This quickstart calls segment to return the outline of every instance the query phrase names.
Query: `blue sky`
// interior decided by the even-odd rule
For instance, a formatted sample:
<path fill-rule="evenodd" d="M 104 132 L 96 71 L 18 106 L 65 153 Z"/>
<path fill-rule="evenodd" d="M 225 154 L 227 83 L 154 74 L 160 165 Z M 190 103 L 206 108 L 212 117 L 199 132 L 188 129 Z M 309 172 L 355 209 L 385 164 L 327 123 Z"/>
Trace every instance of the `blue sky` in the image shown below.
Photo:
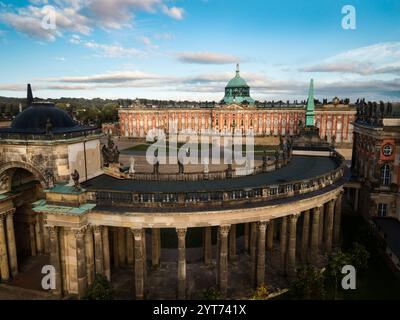
<path fill-rule="evenodd" d="M 143 98 L 203 100 L 218 100 L 222 98 L 225 84 L 234 74 L 236 62 L 240 62 L 242 75 L 252 88 L 252 96 L 256 99 L 306 99 L 309 78 L 314 78 L 317 98 L 348 97 L 352 99 L 363 97 L 373 100 L 400 100 L 400 1 L 390 0 L 335 1 L 331 0 L 288 1 L 242 0 L 51 0 L 0 1 L 0 96 L 25 96 L 25 83 L 32 83 L 36 96 L 53 98 L 62 97 Z M 356 30 L 342 29 L 343 5 L 352 5 L 356 11 Z M 49 13 L 48 4 L 55 10 L 55 30 L 42 28 L 43 18 Z"/>

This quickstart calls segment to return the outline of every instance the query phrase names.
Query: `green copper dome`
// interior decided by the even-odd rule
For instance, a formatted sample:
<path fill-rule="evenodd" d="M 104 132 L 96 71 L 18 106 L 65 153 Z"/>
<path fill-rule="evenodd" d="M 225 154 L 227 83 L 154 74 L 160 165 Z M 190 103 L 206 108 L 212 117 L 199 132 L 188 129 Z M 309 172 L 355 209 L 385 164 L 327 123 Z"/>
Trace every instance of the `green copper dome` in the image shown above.
<path fill-rule="evenodd" d="M 226 88 L 243 87 L 249 87 L 244 79 L 240 76 L 240 72 L 239 69 L 237 69 L 236 74 L 236 76 L 229 81 L 226 87 Z"/>
<path fill-rule="evenodd" d="M 239 103 L 237 104 L 243 103 L 254 104 L 255 100 L 250 97 L 250 88 L 247 84 L 245 80 L 240 76 L 239 64 L 237 64 L 236 76 L 230 80 L 225 88 L 225 96 L 222 101 L 227 104 Z"/>

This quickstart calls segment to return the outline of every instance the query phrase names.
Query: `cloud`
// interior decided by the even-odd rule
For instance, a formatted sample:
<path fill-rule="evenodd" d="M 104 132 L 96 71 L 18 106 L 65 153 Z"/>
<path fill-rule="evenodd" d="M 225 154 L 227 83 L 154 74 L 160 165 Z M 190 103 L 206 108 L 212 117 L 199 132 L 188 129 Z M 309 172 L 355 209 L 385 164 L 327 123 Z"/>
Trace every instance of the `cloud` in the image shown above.
<path fill-rule="evenodd" d="M 182 20 L 184 17 L 184 10 L 183 8 L 173 7 L 169 8 L 165 5 L 162 5 L 162 11 L 168 16 L 174 19 L 178 20 Z"/>
<path fill-rule="evenodd" d="M 209 52 L 184 52 L 177 55 L 178 60 L 185 63 L 202 64 L 228 64 L 232 63 L 239 62 L 240 59 L 234 56 L 224 54 Z"/>
<path fill-rule="evenodd" d="M 318 63 L 300 68 L 299 71 L 304 72 L 326 72 L 345 73 L 356 74 L 364 76 L 382 74 L 400 74 L 400 42 L 384 42 L 347 51 L 334 56 Z"/>
<path fill-rule="evenodd" d="M 11 6 L 2 6 L 3 12 L 0 16 L 0 21 L 12 27 L 19 32 L 23 33 L 33 38 L 48 41 L 53 41 L 58 37 L 62 36 L 63 32 L 73 32 L 81 34 L 88 35 L 92 32 L 94 28 L 99 27 L 106 29 L 120 29 L 124 27 L 131 27 L 136 13 L 141 12 L 145 12 L 153 14 L 161 12 L 167 15 L 173 19 L 179 20 L 183 19 L 185 9 L 177 7 L 168 7 L 163 3 L 167 0 L 54 0 L 53 7 L 55 11 L 57 30 L 46 30 L 41 27 L 41 23 L 46 14 L 43 10 L 43 6 L 48 4 L 46 0 L 31 0 L 30 5 L 15 9 Z"/>
<path fill-rule="evenodd" d="M 125 83 L 129 81 L 152 80 L 158 79 L 159 80 L 164 79 L 161 76 L 154 74 L 147 73 L 139 71 L 115 71 L 111 72 L 88 76 L 66 77 L 46 79 L 42 79 L 42 81 L 60 82 L 67 83 Z"/>
<path fill-rule="evenodd" d="M 126 48 L 121 46 L 117 44 L 114 45 L 100 44 L 94 41 L 89 41 L 84 43 L 84 46 L 87 48 L 98 51 L 101 56 L 111 58 L 112 58 L 135 57 L 141 55 L 141 51 L 135 48 Z"/>
<path fill-rule="evenodd" d="M 17 31 L 35 39 L 42 40 L 51 41 L 49 42 L 55 41 L 56 37 L 60 35 L 57 30 L 47 30 L 41 27 L 41 20 L 34 16 L 20 15 L 12 13 L 4 13 L 0 15 L 0 21 L 5 23 L 12 27 Z"/>

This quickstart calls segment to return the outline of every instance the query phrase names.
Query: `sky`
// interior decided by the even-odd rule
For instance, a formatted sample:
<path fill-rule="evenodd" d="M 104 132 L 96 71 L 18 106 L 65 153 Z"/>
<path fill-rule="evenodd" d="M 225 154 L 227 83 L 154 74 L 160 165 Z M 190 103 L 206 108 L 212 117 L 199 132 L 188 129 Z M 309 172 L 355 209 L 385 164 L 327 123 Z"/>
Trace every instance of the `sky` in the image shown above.
<path fill-rule="evenodd" d="M 31 83 L 35 95 L 44 98 L 76 97 L 126 99 L 142 98 L 205 101 L 222 99 L 226 82 L 235 75 L 236 63 L 240 63 L 241 74 L 251 87 L 252 98 L 259 100 L 306 100 L 309 81 L 313 77 L 317 99 L 349 98 L 353 101 L 360 97 L 369 100 L 400 101 L 400 0 L 309 0 L 305 1 L 291 0 L 267 1 L 261 0 L 35 0 L 0 0 L 0 96 L 23 97 L 26 93 L 26 84 Z M 353 11 L 344 10 L 346 5 L 351 5 Z M 352 28 L 343 28 L 343 22 Z"/>

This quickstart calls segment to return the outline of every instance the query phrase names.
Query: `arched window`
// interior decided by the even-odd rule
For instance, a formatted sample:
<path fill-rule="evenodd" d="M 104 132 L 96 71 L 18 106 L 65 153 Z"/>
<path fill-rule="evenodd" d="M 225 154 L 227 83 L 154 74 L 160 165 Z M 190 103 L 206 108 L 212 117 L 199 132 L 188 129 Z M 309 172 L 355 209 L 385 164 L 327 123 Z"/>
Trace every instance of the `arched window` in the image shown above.
<path fill-rule="evenodd" d="M 381 167 L 381 185 L 387 186 L 388 185 L 389 185 L 391 178 L 390 166 L 386 164 Z"/>

